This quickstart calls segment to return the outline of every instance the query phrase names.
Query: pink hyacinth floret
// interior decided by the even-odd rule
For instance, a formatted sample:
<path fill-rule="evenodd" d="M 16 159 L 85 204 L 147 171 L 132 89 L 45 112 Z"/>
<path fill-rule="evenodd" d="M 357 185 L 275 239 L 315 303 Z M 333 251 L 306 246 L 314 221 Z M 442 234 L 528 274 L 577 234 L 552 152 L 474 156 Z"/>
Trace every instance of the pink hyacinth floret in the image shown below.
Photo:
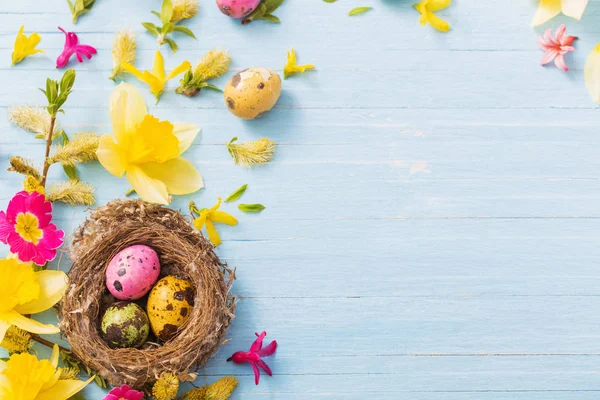
<path fill-rule="evenodd" d="M 52 204 L 45 200 L 45 196 L 37 192 L 29 193 L 25 191 L 20 191 L 9 202 L 6 212 L 0 210 L 0 241 L 9 245 L 10 252 L 15 253 L 20 261 L 27 262 L 32 262 L 40 266 L 56 257 L 57 249 L 63 244 L 64 232 L 57 229 L 55 225 L 50 222 L 52 218 Z"/>
<path fill-rule="evenodd" d="M 540 47 L 545 52 L 541 61 L 541 65 L 545 65 L 554 60 L 556 66 L 566 72 L 569 70 L 565 62 L 564 57 L 568 52 L 576 51 L 573 45 L 574 41 L 578 39 L 576 36 L 572 36 L 566 35 L 566 26 L 563 24 L 557 28 L 553 38 L 551 34 L 551 29 L 546 30 L 543 36 L 539 36 L 537 40 Z"/>
<path fill-rule="evenodd" d="M 263 340 L 267 334 L 264 330 L 260 335 L 256 333 L 257 338 L 251 346 L 248 352 L 240 351 L 234 353 L 227 361 L 232 361 L 237 364 L 249 362 L 253 370 L 255 378 L 255 384 L 258 385 L 260 378 L 260 372 L 259 367 L 270 376 L 272 376 L 272 372 L 268 365 L 260 358 L 269 356 L 275 353 L 277 347 L 277 343 L 274 339 L 267 347 L 262 348 Z"/>
<path fill-rule="evenodd" d="M 122 386 L 114 388 L 102 399 L 105 400 L 141 400 L 144 396 L 143 392 L 134 390 L 128 385 L 122 385 Z"/>
<path fill-rule="evenodd" d="M 80 63 L 84 61 L 82 56 L 85 56 L 89 59 L 91 59 L 93 54 L 97 53 L 96 49 L 92 46 L 79 44 L 79 40 L 77 35 L 73 32 L 66 32 L 63 28 L 59 27 L 57 28 L 65 34 L 65 43 L 64 48 L 62 52 L 58 57 L 56 61 L 56 67 L 61 68 L 65 67 L 68 63 L 72 55 L 75 54 L 77 59 Z"/>

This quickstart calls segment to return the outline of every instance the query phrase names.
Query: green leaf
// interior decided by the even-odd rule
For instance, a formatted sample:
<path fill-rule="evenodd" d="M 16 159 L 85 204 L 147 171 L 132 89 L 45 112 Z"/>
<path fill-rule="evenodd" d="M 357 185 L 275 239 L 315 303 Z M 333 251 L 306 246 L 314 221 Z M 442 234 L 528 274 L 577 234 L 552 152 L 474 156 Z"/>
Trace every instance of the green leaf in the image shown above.
<path fill-rule="evenodd" d="M 73 14 L 74 10 L 74 4 L 69 0 L 67 0 L 71 13 Z"/>
<path fill-rule="evenodd" d="M 280 23 L 281 22 L 279 18 L 275 16 L 270 14 L 267 14 L 265 15 L 261 18 L 270 22 L 276 23 Z"/>
<path fill-rule="evenodd" d="M 177 52 L 178 48 L 177 44 L 176 43 L 173 39 L 169 38 L 165 38 L 165 42 L 167 42 L 167 43 L 171 49 L 174 53 Z"/>
<path fill-rule="evenodd" d="M 333 3 L 337 1 L 338 0 L 323 0 L 324 2 L 329 3 Z"/>
<path fill-rule="evenodd" d="M 227 197 L 225 200 L 226 203 L 237 200 L 238 199 L 244 194 L 248 186 L 249 185 L 245 184 L 239 188 Z"/>
<path fill-rule="evenodd" d="M 63 76 L 60 83 L 60 91 L 63 92 L 70 92 L 74 84 L 76 76 L 76 73 L 74 69 L 68 69 L 63 75 Z"/>
<path fill-rule="evenodd" d="M 351 16 L 359 15 L 364 13 L 372 9 L 372 7 L 356 7 L 349 11 L 348 15 Z"/>
<path fill-rule="evenodd" d="M 265 209 L 266 207 L 261 204 L 240 204 L 239 203 L 238 208 L 240 211 L 254 213 L 258 213 Z"/>
<path fill-rule="evenodd" d="M 152 14 L 156 16 L 160 19 L 161 17 L 160 13 L 156 11 L 151 11 Z"/>
<path fill-rule="evenodd" d="M 75 166 L 71 166 L 63 165 L 63 169 L 67 177 L 71 180 L 79 180 L 77 171 Z"/>
<path fill-rule="evenodd" d="M 193 32 L 188 28 L 184 26 L 174 26 L 174 30 L 175 32 L 179 32 L 196 39 L 196 38 Z"/>
<path fill-rule="evenodd" d="M 266 13 L 264 14 L 270 14 L 278 8 L 284 1 L 285 0 L 265 0 L 264 5 L 265 3 L 266 9 Z"/>
<path fill-rule="evenodd" d="M 206 88 L 214 90 L 219 92 L 223 92 L 223 90 L 217 87 L 216 86 L 206 82 L 202 82 L 199 86 L 199 87 L 204 88 Z"/>
<path fill-rule="evenodd" d="M 173 12 L 173 8 L 172 1 L 170 0 L 163 0 L 162 6 L 160 14 L 160 18 L 163 25 L 170 23 L 172 16 Z"/>
<path fill-rule="evenodd" d="M 167 34 L 173 32 L 175 28 L 174 24 L 173 24 L 169 22 L 169 23 L 164 24 L 161 29 L 160 28 L 161 33 Z"/>
<path fill-rule="evenodd" d="M 148 22 L 144 22 L 141 24 L 145 27 L 147 31 L 156 36 L 160 35 L 159 34 L 158 29 L 155 24 Z"/>

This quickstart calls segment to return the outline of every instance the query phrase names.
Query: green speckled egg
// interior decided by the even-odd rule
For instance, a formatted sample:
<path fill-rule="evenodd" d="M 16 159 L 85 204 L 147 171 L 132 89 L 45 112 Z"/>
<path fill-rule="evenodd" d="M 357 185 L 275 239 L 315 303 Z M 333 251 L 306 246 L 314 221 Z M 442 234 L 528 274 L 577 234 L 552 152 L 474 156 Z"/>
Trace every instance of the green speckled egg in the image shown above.
<path fill-rule="evenodd" d="M 102 317 L 101 328 L 102 336 L 109 346 L 113 348 L 138 348 L 144 344 L 148 336 L 150 327 L 148 317 L 142 308 L 136 304 L 131 302 L 122 301 L 114 304 L 107 309 Z"/>
<path fill-rule="evenodd" d="M 185 280 L 172 276 L 166 276 L 157 282 L 150 292 L 147 304 L 147 308 L 150 324 L 153 332 L 161 341 L 167 341 L 173 338 L 176 334 L 178 330 L 185 322 L 191 313 L 194 303 L 194 289 L 191 283 Z"/>

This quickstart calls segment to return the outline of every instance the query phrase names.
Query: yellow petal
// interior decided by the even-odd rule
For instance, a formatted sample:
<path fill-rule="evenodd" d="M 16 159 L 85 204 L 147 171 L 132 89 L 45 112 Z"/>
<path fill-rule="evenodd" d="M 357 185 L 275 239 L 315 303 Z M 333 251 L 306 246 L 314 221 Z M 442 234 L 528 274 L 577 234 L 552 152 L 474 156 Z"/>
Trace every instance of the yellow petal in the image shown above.
<path fill-rule="evenodd" d="M 561 0 L 540 0 L 536 13 L 532 22 L 532 26 L 537 26 L 542 24 L 555 17 L 561 12 L 562 8 L 561 4 Z"/>
<path fill-rule="evenodd" d="M 154 63 L 153 67 L 152 74 L 161 81 L 163 82 L 165 81 L 164 66 L 164 59 L 162 55 L 158 49 L 155 54 Z"/>
<path fill-rule="evenodd" d="M 165 205 L 169 204 L 169 198 L 167 189 L 165 184 L 158 180 L 150 178 L 139 166 L 132 166 L 127 170 L 126 177 L 127 179 L 137 193 L 143 200 L 159 204 Z"/>
<path fill-rule="evenodd" d="M 206 220 L 206 213 L 203 213 L 203 214 L 196 218 L 193 222 L 194 227 L 198 230 L 200 230 L 204 227 Z"/>
<path fill-rule="evenodd" d="M 206 222 L 206 229 L 208 237 L 212 244 L 216 247 L 217 247 L 221 244 L 221 240 L 219 235 L 211 221 L 207 219 Z"/>
<path fill-rule="evenodd" d="M 563 14 L 576 19 L 580 20 L 588 4 L 588 0 L 562 0 L 562 10 Z"/>
<path fill-rule="evenodd" d="M 144 164 L 139 167 L 151 178 L 163 182 L 166 186 L 167 190 L 169 194 L 182 195 L 196 192 L 203 187 L 203 181 L 202 177 L 192 163 L 182 157 L 178 157 L 162 163 L 152 163 Z"/>
<path fill-rule="evenodd" d="M 6 322 L 1 319 L 2 316 L 0 316 L 0 342 L 3 340 L 7 330 L 8 330 L 11 325 L 11 324 Z"/>
<path fill-rule="evenodd" d="M 427 3 L 427 9 L 432 12 L 435 12 L 446 8 L 450 6 L 451 4 L 451 0 L 429 0 Z"/>
<path fill-rule="evenodd" d="M 50 361 L 52 365 L 56 368 L 58 367 L 59 355 L 60 351 L 58 345 L 56 344 L 54 344 L 51 356 L 49 361 Z"/>
<path fill-rule="evenodd" d="M 213 207 L 211 207 L 209 211 L 212 212 L 216 210 L 220 207 L 222 200 L 221 196 L 220 198 L 219 196 L 218 201 Z"/>
<path fill-rule="evenodd" d="M 57 326 L 49 324 L 44 324 L 30 318 L 24 316 L 15 311 L 6 313 L 1 316 L 5 322 L 10 323 L 28 332 L 40 334 L 49 334 L 58 333 L 61 331 Z"/>
<path fill-rule="evenodd" d="M 447 32 L 451 29 L 449 23 L 436 16 L 434 13 L 427 11 L 427 21 L 436 29 L 443 32 Z"/>
<path fill-rule="evenodd" d="M 55 305 L 62 297 L 67 285 L 66 276 L 65 272 L 54 270 L 43 270 L 35 273 L 35 278 L 40 286 L 40 290 L 38 298 L 24 304 L 15 306 L 15 311 L 16 311 L 22 314 L 35 314 L 49 309 Z"/>
<path fill-rule="evenodd" d="M 51 379 L 43 384 L 40 391 L 44 391 L 50 388 L 57 383 L 60 378 L 62 372 L 62 368 L 58 368 L 54 374 Z M 57 366 L 53 367 L 56 368 L 56 367 Z"/>
<path fill-rule="evenodd" d="M 80 391 L 86 386 L 93 380 L 95 376 L 91 376 L 87 381 L 73 380 L 60 380 L 48 389 L 40 392 L 35 398 L 35 400 L 66 400 Z"/>
<path fill-rule="evenodd" d="M 113 134 L 120 145 L 127 145 L 126 136 L 134 133 L 138 124 L 140 124 L 147 112 L 146 104 L 140 92 L 133 86 L 127 83 L 120 83 L 112 92 L 109 104 L 109 111 L 113 128 Z"/>
<path fill-rule="evenodd" d="M 586 62 L 584 70 L 585 72 L 585 81 L 586 87 L 591 96 L 596 103 L 600 104 L 600 42 L 592 51 L 589 55 Z"/>
<path fill-rule="evenodd" d="M 118 177 L 122 177 L 126 171 L 125 156 L 120 146 L 114 142 L 112 136 L 108 135 L 102 135 L 99 140 L 98 150 L 96 152 L 99 161 L 106 170 L 113 175 Z"/>
<path fill-rule="evenodd" d="M 191 145 L 201 129 L 196 125 L 187 123 L 175 122 L 173 125 L 173 134 L 178 138 L 179 142 L 179 155 L 185 152 Z"/>
<path fill-rule="evenodd" d="M 230 214 L 223 211 L 216 210 L 211 213 L 211 220 L 216 223 L 221 223 L 233 226 L 237 225 L 238 222 L 237 219 Z"/>
<path fill-rule="evenodd" d="M 184 61 L 167 75 L 165 81 L 167 81 L 184 72 L 192 68 L 192 67 L 189 61 Z"/>

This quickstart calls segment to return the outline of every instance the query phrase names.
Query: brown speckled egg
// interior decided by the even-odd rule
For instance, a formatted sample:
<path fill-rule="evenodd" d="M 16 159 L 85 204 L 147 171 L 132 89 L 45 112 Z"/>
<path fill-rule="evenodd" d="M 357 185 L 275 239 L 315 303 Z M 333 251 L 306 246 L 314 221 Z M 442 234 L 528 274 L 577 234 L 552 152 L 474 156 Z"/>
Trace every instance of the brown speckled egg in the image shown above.
<path fill-rule="evenodd" d="M 107 309 L 102 317 L 101 326 L 102 338 L 113 348 L 125 348 L 129 347 L 138 348 L 144 344 L 149 334 L 149 325 L 148 318 L 142 308 L 138 304 L 122 301 L 114 304 Z"/>
<path fill-rule="evenodd" d="M 194 303 L 195 292 L 191 283 L 185 280 L 172 276 L 166 276 L 157 282 L 150 292 L 147 304 L 147 311 L 151 328 L 154 333 L 160 340 L 165 341 L 172 339 L 191 314 Z"/>
<path fill-rule="evenodd" d="M 239 72 L 232 77 L 225 87 L 224 94 L 225 103 L 230 111 L 239 118 L 248 119 L 253 119 L 259 117 L 270 110 L 275 104 L 279 98 L 281 91 L 281 79 L 276 73 L 269 69 L 261 67 L 251 68 Z"/>

